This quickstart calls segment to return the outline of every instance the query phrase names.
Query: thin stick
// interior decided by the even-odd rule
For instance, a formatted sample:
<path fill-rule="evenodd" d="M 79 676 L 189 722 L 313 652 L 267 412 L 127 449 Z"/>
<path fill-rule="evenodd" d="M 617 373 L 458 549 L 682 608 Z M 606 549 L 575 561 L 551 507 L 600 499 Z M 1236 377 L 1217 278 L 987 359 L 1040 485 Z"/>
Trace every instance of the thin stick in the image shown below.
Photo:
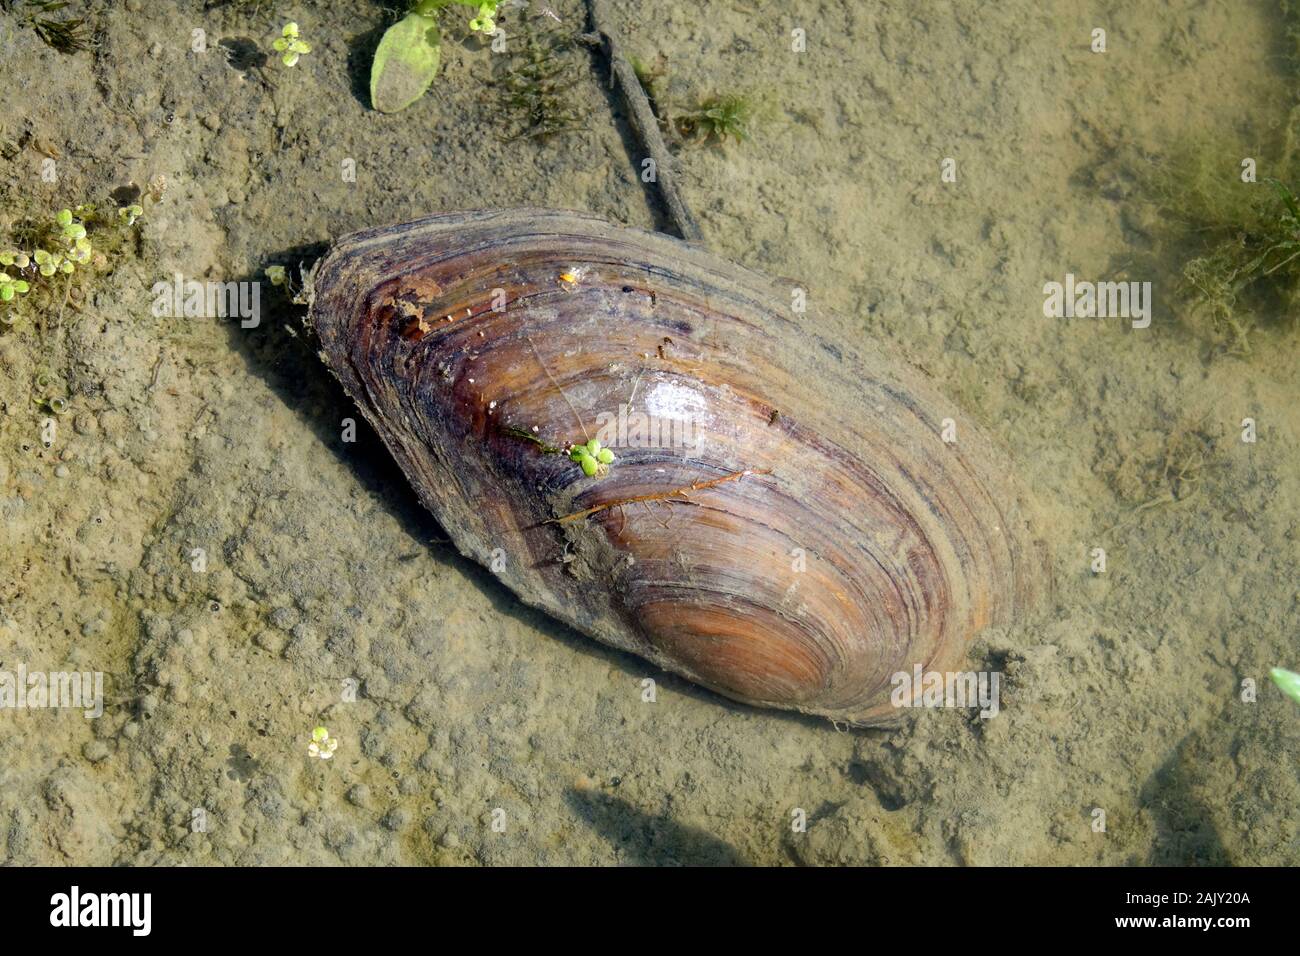
<path fill-rule="evenodd" d="M 63 317 L 70 294 L 71 274 L 68 274 L 65 283 L 65 293 L 59 310 L 58 323 L 59 327 L 62 328 Z"/>
<path fill-rule="evenodd" d="M 671 501 L 675 500 L 695 504 L 685 500 L 690 492 L 707 489 L 748 476 L 771 474 L 769 469 L 745 469 L 719 478 L 701 481 L 665 492 L 642 495 L 615 500 L 560 517 L 546 520 L 543 524 L 558 523 L 565 523 L 582 519 L 602 511 L 628 504 L 656 501 Z"/>
<path fill-rule="evenodd" d="M 673 227 L 682 238 L 690 242 L 703 243 L 704 237 L 701 229 L 678 188 L 673 158 L 663 140 L 657 120 L 633 68 L 622 52 L 612 32 L 612 22 L 604 0 L 587 0 L 592 34 L 602 44 L 608 60 L 612 79 L 617 83 L 628 111 L 628 119 L 640 143 L 653 161 L 658 192 Z"/>

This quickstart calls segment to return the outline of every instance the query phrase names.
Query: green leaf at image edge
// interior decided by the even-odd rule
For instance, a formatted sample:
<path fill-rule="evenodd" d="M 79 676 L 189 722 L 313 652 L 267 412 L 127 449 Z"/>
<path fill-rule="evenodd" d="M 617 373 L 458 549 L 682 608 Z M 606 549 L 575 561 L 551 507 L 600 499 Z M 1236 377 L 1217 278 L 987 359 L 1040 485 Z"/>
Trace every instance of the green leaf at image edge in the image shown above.
<path fill-rule="evenodd" d="M 1300 674 L 1280 668 L 1273 668 L 1270 672 L 1273 681 L 1290 697 L 1300 704 Z"/>
<path fill-rule="evenodd" d="M 412 12 L 386 31 L 376 51 L 372 67 L 370 90 L 373 107 L 380 112 L 391 113 L 405 109 L 426 91 L 436 75 L 440 61 L 440 36 L 435 20 Z"/>

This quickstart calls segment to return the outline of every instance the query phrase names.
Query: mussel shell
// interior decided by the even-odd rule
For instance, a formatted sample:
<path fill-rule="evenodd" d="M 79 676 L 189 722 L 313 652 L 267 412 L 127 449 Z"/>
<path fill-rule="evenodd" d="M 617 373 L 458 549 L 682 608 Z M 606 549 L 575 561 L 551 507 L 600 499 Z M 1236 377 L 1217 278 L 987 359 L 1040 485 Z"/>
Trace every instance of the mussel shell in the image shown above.
<path fill-rule="evenodd" d="M 894 716 L 891 677 L 898 672 L 955 670 L 975 632 L 1032 606 L 1047 584 L 1046 567 L 1006 459 L 965 415 L 906 363 L 880 349 L 862 355 L 820 338 L 791 306 L 791 294 L 763 277 L 673 238 L 620 227 L 580 213 L 526 209 L 439 215 L 340 239 L 313 271 L 311 321 L 321 339 L 322 354 L 461 552 L 492 568 L 520 598 L 587 634 L 737 700 L 868 725 Z M 624 406 L 628 422 L 693 422 L 699 447 L 662 437 L 648 448 L 627 435 L 608 474 L 589 477 L 565 454 L 548 454 L 520 432 L 555 446 L 594 437 Z M 945 418 L 956 428 L 956 442 L 942 440 Z"/>

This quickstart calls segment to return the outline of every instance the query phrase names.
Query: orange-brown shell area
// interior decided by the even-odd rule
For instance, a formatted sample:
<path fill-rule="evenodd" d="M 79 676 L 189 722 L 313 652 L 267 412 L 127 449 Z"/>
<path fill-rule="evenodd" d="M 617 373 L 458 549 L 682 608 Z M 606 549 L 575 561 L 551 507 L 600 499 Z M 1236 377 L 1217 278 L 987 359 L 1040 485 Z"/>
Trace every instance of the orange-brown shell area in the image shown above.
<path fill-rule="evenodd" d="M 762 277 L 672 238 L 619 227 L 583 214 L 529 209 L 442 215 L 347 236 L 314 269 L 311 316 L 325 359 L 461 551 L 491 567 L 520 598 L 593 637 L 745 703 L 797 710 L 861 725 L 891 718 L 891 676 L 900 671 L 959 669 L 970 638 L 988 623 L 1005 622 L 1046 590 L 1046 572 L 1005 460 L 962 412 L 905 363 L 878 350 L 861 355 L 819 337 L 785 291 Z M 567 455 L 548 453 L 520 432 L 555 448 L 604 434 L 617 457 L 606 474 L 589 477 Z M 943 419 L 955 424 L 957 442 L 942 441 Z"/>

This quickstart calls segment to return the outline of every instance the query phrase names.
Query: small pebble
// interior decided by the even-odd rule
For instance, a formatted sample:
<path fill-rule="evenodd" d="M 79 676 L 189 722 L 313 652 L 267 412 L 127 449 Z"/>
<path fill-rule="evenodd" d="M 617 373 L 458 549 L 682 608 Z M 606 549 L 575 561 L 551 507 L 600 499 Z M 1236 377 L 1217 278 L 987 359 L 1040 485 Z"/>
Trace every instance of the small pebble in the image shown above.
<path fill-rule="evenodd" d="M 69 468 L 65 465 L 59 465 L 55 470 L 56 477 L 61 478 L 67 478 L 70 474 Z"/>
<path fill-rule="evenodd" d="M 284 650 L 288 640 L 284 635 L 273 631 L 266 630 L 258 633 L 254 640 L 257 646 L 273 654 L 278 655 Z"/>
<path fill-rule="evenodd" d="M 97 763 L 107 758 L 110 752 L 108 745 L 104 741 L 96 740 L 87 743 L 83 748 L 82 752 L 84 757 L 89 761 L 93 763 Z"/>

